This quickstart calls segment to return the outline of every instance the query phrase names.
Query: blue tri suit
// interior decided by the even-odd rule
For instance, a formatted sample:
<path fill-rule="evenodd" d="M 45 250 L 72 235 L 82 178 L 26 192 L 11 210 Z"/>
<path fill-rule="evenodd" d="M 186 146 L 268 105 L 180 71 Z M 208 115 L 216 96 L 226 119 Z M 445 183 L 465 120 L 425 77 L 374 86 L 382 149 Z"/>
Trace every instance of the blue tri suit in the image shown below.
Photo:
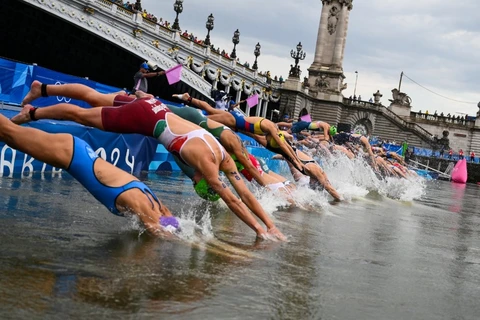
<path fill-rule="evenodd" d="M 297 121 L 292 124 L 291 131 L 293 133 L 298 133 L 304 130 L 308 129 L 311 123 L 312 122 L 301 121 Z"/>
<path fill-rule="evenodd" d="M 131 189 L 136 188 L 143 192 L 145 195 L 150 194 L 155 201 L 161 206 L 159 200 L 151 190 L 142 182 L 135 180 L 128 183 L 120 187 L 110 187 L 103 184 L 99 181 L 95 175 L 94 168 L 94 163 L 99 157 L 87 143 L 81 139 L 73 136 L 73 153 L 71 162 L 66 171 L 69 173 L 76 179 L 100 202 L 105 206 L 114 214 L 122 216 L 121 212 L 116 207 L 116 199 L 124 192 Z M 151 201 L 148 195 L 147 198 Z"/>

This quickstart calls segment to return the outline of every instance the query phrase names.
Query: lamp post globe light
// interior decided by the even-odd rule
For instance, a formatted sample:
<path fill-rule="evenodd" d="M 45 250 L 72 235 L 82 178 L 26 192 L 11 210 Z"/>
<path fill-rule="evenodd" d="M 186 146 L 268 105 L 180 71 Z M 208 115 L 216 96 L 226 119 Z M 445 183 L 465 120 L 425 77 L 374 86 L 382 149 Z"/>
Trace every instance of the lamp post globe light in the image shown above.
<path fill-rule="evenodd" d="M 238 29 L 234 32 L 234 36 L 232 37 L 232 41 L 234 45 L 234 47 L 230 56 L 231 58 L 235 59 L 236 57 L 236 46 L 239 42 L 240 33 Z"/>
<path fill-rule="evenodd" d="M 183 12 L 183 0 L 175 0 L 174 7 L 174 11 L 176 12 L 176 16 L 172 29 L 176 30 L 180 30 L 178 15 Z"/>
<path fill-rule="evenodd" d="M 208 45 L 212 44 L 210 42 L 210 31 L 214 29 L 214 18 L 213 14 L 210 14 L 207 19 L 206 26 L 207 31 L 208 29 L 207 35 L 205 39 L 204 44 L 208 46 Z"/>
<path fill-rule="evenodd" d="M 258 69 L 257 60 L 258 56 L 260 56 L 260 52 L 261 46 L 259 43 L 257 43 L 254 50 L 255 59 L 254 63 L 252 67 L 252 69 L 256 70 Z"/>
<path fill-rule="evenodd" d="M 296 53 L 292 48 L 291 52 L 291 56 L 295 61 L 295 66 L 292 66 L 291 70 L 290 71 L 290 75 L 298 78 L 300 75 L 300 69 L 298 65 L 298 64 L 300 60 L 304 60 L 306 56 L 306 52 L 303 52 L 303 47 L 301 43 L 302 42 L 299 42 L 296 47 Z"/>

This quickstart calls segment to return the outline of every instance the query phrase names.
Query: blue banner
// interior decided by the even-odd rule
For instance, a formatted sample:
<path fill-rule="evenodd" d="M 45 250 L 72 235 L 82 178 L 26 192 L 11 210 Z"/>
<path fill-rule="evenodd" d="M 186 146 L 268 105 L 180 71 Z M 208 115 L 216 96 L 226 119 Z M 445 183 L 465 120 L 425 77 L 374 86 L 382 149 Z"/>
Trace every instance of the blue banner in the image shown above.
<path fill-rule="evenodd" d="M 0 59 L 0 101 L 15 105 L 20 105 L 24 97 L 28 92 L 33 81 L 37 80 L 43 83 L 53 85 L 60 85 L 68 83 L 78 83 L 83 84 L 102 93 L 109 93 L 121 91 L 121 89 L 103 84 L 83 78 L 69 75 L 54 71 L 35 65 L 29 65 L 3 59 Z M 52 105 L 60 103 L 71 103 L 86 108 L 91 108 L 88 104 L 82 101 L 69 99 L 64 97 L 49 97 L 39 99 L 35 101 L 34 105 L 38 107 Z"/>
<path fill-rule="evenodd" d="M 19 63 L 4 59 L 0 59 L 0 101 L 2 101 L 14 104 L 20 104 L 24 96 L 28 93 L 32 80 L 33 66 Z"/>
<path fill-rule="evenodd" d="M 148 171 L 150 163 L 155 156 L 158 143 L 155 139 L 136 134 L 118 134 L 106 132 L 96 129 L 86 127 L 72 123 L 54 123 L 46 121 L 37 121 L 27 125 L 50 133 L 69 133 L 86 141 L 100 157 L 125 171 L 135 175 L 139 175 L 141 171 Z M 15 176 L 19 175 L 26 176 L 30 175 L 34 172 L 60 172 L 60 170 L 37 160 L 0 142 L 0 176 Z"/>

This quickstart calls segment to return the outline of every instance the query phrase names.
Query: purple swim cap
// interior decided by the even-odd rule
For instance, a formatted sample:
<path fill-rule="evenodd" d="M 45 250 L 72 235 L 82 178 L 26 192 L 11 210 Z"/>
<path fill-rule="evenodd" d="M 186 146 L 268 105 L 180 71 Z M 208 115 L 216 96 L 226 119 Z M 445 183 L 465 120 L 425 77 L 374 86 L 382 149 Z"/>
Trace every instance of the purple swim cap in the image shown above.
<path fill-rule="evenodd" d="M 160 225 L 164 227 L 172 226 L 173 227 L 176 229 L 179 229 L 179 222 L 177 218 L 173 216 L 169 217 L 164 216 L 160 217 Z"/>

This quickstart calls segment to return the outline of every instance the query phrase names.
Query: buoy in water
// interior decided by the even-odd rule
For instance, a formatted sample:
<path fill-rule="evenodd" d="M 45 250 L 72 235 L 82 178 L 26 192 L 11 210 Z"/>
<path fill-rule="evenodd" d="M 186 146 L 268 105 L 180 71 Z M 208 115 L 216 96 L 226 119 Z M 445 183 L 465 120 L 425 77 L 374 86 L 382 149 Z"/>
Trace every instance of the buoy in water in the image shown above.
<path fill-rule="evenodd" d="M 466 183 L 467 179 L 467 166 L 466 161 L 467 160 L 463 159 L 457 162 L 452 172 L 451 178 L 453 182 L 460 183 Z"/>

